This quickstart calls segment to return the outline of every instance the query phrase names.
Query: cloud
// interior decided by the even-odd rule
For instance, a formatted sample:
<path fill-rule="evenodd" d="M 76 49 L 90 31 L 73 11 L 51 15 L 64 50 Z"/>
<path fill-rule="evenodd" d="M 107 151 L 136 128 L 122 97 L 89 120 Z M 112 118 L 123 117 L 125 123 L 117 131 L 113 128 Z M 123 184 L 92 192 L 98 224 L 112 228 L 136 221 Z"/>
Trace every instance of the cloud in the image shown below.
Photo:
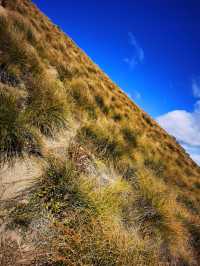
<path fill-rule="evenodd" d="M 182 145 L 186 151 L 190 154 L 192 159 L 198 163 L 200 166 L 200 149 L 198 148 L 186 145 Z"/>
<path fill-rule="evenodd" d="M 193 154 L 195 153 L 191 154 L 191 158 L 199 165 L 200 165 L 200 153 L 198 154 Z"/>
<path fill-rule="evenodd" d="M 133 53 L 132 57 L 128 57 L 124 59 L 124 63 L 125 61 L 130 67 L 132 69 L 137 65 L 142 63 L 144 60 L 144 50 L 141 48 L 132 32 L 130 32 L 128 33 L 130 44 L 133 48 Z"/>
<path fill-rule="evenodd" d="M 200 100 L 198 100 L 195 104 L 195 111 L 196 113 L 200 113 Z"/>
<path fill-rule="evenodd" d="M 200 101 L 198 98 L 195 104 L 193 112 L 188 112 L 184 110 L 175 110 L 168 113 L 162 115 L 157 118 L 158 123 L 169 133 L 174 136 L 190 155 L 193 160 L 197 162 L 200 166 Z M 198 82 L 193 80 L 192 85 L 193 93 L 195 97 L 200 98 L 200 82 L 198 86 Z"/>
<path fill-rule="evenodd" d="M 192 82 L 192 88 L 194 96 L 195 97 L 200 98 L 200 78 L 196 78 L 198 79 L 193 79 Z"/>
<path fill-rule="evenodd" d="M 160 125 L 170 134 L 174 136 L 177 140 L 185 149 L 196 162 L 200 165 L 200 113 L 196 112 L 196 110 L 193 111 L 195 112 L 188 112 L 184 110 L 175 110 L 163 115 L 158 117 L 157 120 Z"/>
<path fill-rule="evenodd" d="M 127 93 L 128 97 L 131 99 L 137 101 L 135 100 L 140 100 L 141 99 L 141 95 L 140 92 L 139 92 L 135 90 L 131 91 L 131 93 Z"/>
<path fill-rule="evenodd" d="M 186 111 L 182 110 L 175 110 L 163 115 L 158 117 L 157 120 L 160 125 L 167 131 L 172 135 L 175 136 L 180 143 L 196 147 L 196 146 L 200 148 L 200 116 L 196 112 L 190 113 Z"/>

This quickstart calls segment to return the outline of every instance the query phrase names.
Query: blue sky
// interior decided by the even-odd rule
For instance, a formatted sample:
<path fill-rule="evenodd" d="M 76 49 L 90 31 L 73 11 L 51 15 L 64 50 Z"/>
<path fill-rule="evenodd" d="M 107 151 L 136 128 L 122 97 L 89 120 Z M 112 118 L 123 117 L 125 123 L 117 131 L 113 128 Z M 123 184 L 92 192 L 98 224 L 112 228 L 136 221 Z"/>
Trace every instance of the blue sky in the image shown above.
<path fill-rule="evenodd" d="M 44 1 L 34 0 L 40 9 L 67 33 L 127 94 L 141 107 L 159 122 L 167 131 L 175 136 L 196 161 L 200 162 L 200 39 L 200 15 L 200 0 L 142 0 L 138 1 L 126 0 L 117 0 L 113 1 L 103 0 L 75 0 Z"/>

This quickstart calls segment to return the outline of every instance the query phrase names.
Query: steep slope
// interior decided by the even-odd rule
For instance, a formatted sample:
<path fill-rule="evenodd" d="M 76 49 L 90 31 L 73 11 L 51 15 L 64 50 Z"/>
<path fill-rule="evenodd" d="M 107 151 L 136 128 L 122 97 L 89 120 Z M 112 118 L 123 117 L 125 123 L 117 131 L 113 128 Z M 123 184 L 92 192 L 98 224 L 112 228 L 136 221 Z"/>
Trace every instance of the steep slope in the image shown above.
<path fill-rule="evenodd" d="M 28 0 L 0 0 L 0 167 L 1 197 L 0 206 L 0 265 L 199 265 L 200 261 L 200 169 L 190 158 L 176 141 L 170 136 L 150 117 L 129 99 L 87 56 L 80 48 L 54 25 Z"/>

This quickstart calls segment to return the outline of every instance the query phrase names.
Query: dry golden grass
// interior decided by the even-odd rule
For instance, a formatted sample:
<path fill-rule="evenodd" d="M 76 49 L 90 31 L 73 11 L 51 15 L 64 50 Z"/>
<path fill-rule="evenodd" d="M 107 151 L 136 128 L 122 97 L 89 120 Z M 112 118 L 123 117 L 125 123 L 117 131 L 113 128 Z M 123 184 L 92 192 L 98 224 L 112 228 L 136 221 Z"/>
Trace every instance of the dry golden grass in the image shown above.
<path fill-rule="evenodd" d="M 46 211 L 51 218 L 52 238 L 45 239 L 47 246 L 42 246 L 43 256 L 37 248 L 41 264 L 46 259 L 44 254 L 51 253 L 50 259 L 57 265 L 198 265 L 200 261 L 199 254 L 200 246 L 199 242 L 200 182 L 199 184 L 200 169 L 177 143 L 175 139 L 171 137 L 121 91 L 80 49 L 27 0 L 6 0 L 4 4 L 5 9 L 0 18 L 0 67 L 1 99 L 0 115 L 1 157 L 6 162 L 12 157 L 20 156 L 36 142 L 36 136 L 40 136 L 38 143 L 44 136 L 56 137 L 57 132 L 66 128 L 67 119 L 78 125 L 79 129 L 74 140 L 75 144 L 70 146 L 68 157 L 61 160 L 45 158 L 49 166 L 38 187 L 30 196 L 31 200 L 26 207 L 11 214 L 18 227 L 28 230 L 34 217 Z M 101 162 L 107 170 L 114 169 L 115 180 L 107 175 L 108 185 L 99 184 L 97 176 L 85 170 L 84 160 L 87 156 Z M 32 130 L 37 133 L 31 135 Z M 23 113 L 24 119 L 20 118 Z"/>

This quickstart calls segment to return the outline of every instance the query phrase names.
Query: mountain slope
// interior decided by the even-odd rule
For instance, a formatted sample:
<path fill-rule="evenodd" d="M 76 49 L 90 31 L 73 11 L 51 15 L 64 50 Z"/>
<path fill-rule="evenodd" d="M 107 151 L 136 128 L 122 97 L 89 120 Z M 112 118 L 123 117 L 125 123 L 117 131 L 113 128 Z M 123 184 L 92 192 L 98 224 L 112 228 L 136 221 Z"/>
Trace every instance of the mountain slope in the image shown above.
<path fill-rule="evenodd" d="M 0 265 L 200 265 L 200 195 L 200 169 L 190 158 L 176 141 L 170 136 L 150 117 L 129 99 L 87 56 L 80 48 L 54 25 L 28 0 L 5 0 L 0 2 L 0 170 L 1 189 L 0 230 Z"/>

